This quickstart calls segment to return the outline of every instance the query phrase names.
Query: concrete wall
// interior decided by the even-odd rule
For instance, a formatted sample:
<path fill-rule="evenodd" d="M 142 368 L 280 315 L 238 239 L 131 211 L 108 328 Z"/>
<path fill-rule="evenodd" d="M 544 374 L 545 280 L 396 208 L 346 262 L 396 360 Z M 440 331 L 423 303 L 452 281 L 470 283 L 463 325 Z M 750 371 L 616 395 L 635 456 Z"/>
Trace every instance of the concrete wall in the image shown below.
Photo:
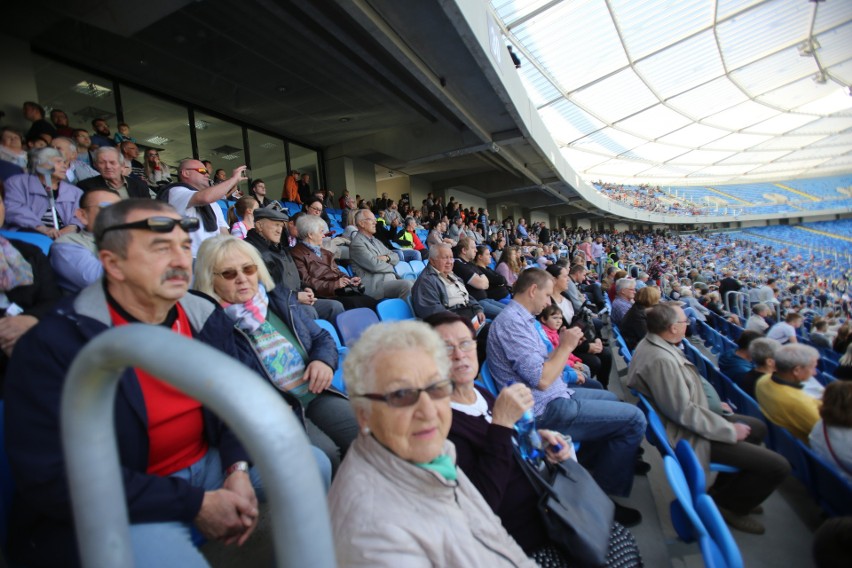
<path fill-rule="evenodd" d="M 22 103 L 29 100 L 39 102 L 29 43 L 4 35 L 0 35 L 0 77 L 2 77 L 2 89 L 0 89 L 0 108 L 5 114 L 0 123 L 9 126 L 19 129 L 24 135 L 29 128 L 31 124 L 22 116 Z"/>
<path fill-rule="evenodd" d="M 476 209 L 487 207 L 486 199 L 481 197 L 477 196 L 455 189 L 447 189 L 445 192 L 445 202 L 449 202 L 449 197 L 455 197 L 455 201 L 461 203 L 464 208 L 474 207 Z"/>
<path fill-rule="evenodd" d="M 378 195 L 374 165 L 367 161 L 344 157 L 338 157 L 326 160 L 325 168 L 327 186 L 333 190 L 337 196 L 342 195 L 344 189 L 348 189 L 351 196 L 359 194 L 364 198 L 372 200 Z"/>
<path fill-rule="evenodd" d="M 549 227 L 551 226 L 550 216 L 546 212 L 542 211 L 531 211 L 528 220 L 528 224 L 543 222 Z"/>

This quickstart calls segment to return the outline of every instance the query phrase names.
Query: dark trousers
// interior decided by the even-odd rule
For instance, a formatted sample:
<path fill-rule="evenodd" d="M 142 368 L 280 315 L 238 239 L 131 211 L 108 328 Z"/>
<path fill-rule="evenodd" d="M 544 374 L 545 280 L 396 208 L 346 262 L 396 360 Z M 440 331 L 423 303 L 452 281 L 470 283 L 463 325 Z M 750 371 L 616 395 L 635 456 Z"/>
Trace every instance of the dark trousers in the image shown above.
<path fill-rule="evenodd" d="M 719 506 L 738 514 L 746 514 L 766 499 L 790 472 L 790 465 L 786 459 L 773 451 L 759 445 L 765 437 L 767 432 L 766 426 L 761 420 L 752 417 L 735 414 L 726 418 L 732 422 L 743 422 L 751 427 L 751 433 L 746 440 L 731 444 L 720 442 L 711 442 L 710 462 L 734 466 L 741 470 L 736 473 L 719 473 L 715 483 L 708 492 Z"/>

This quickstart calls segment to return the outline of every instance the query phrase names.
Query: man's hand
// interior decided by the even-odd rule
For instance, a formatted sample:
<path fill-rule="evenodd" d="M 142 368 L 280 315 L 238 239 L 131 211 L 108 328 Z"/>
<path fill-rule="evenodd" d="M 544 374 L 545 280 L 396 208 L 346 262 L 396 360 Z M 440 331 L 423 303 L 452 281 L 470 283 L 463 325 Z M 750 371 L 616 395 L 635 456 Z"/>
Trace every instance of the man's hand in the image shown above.
<path fill-rule="evenodd" d="M 560 331 L 559 336 L 560 346 L 566 345 L 572 352 L 577 347 L 584 336 L 583 331 L 578 328 L 564 328 Z"/>
<path fill-rule="evenodd" d="M 205 492 L 201 508 L 195 519 L 195 524 L 203 535 L 209 539 L 221 540 L 227 543 L 237 542 L 241 545 L 250 533 L 257 521 L 258 510 L 248 499 L 233 491 L 224 488 L 219 490 Z"/>
<path fill-rule="evenodd" d="M 223 483 L 223 488 L 233 492 L 239 495 L 245 499 L 257 510 L 258 504 L 257 497 L 248 472 L 236 471 L 227 477 Z M 224 543 L 231 544 L 235 541 L 239 547 L 245 542 L 252 533 L 256 527 L 259 519 L 257 515 L 253 517 L 246 515 L 242 515 L 244 524 L 249 520 L 251 524 L 238 540 L 233 539 Z"/>
<path fill-rule="evenodd" d="M 515 383 L 501 390 L 495 402 L 492 412 L 492 423 L 510 428 L 520 419 L 524 412 L 533 407 L 533 398 L 531 390 L 525 385 L 521 383 Z"/>
<path fill-rule="evenodd" d="M 751 428 L 746 424 L 737 422 L 733 424 L 736 431 L 736 440 L 741 441 L 745 440 L 751 433 Z"/>
<path fill-rule="evenodd" d="M 486 318 L 485 317 L 484 312 L 478 312 L 476 315 L 477 318 L 480 324 L 484 323 Z"/>
<path fill-rule="evenodd" d="M 313 305 L 316 301 L 313 291 L 311 289 L 307 289 L 302 291 L 297 294 L 298 302 L 305 305 Z"/>
<path fill-rule="evenodd" d="M 356 276 L 350 278 L 350 283 L 354 286 L 359 286 L 361 283 L 361 278 Z"/>
<path fill-rule="evenodd" d="M 247 169 L 247 165 L 243 165 L 236 168 L 232 171 L 232 179 L 239 181 L 239 180 L 244 178 L 243 173 Z"/>
<path fill-rule="evenodd" d="M 595 354 L 600 353 L 603 349 L 602 343 L 600 339 L 596 339 L 595 341 L 589 344 L 589 348 L 588 352 L 591 354 Z"/>
<path fill-rule="evenodd" d="M 308 382 L 310 392 L 316 394 L 323 392 L 330 386 L 333 378 L 333 369 L 325 363 L 317 360 L 312 362 L 308 365 L 302 378 Z"/>
<path fill-rule="evenodd" d="M 345 288 L 350 283 L 350 279 L 349 278 L 344 276 L 344 277 L 339 278 L 336 288 Z"/>
<path fill-rule="evenodd" d="M 19 315 L 15 316 L 11 316 L 0 319 L 0 348 L 7 356 L 11 356 L 14 347 L 18 339 L 31 328 L 38 323 L 38 319 L 29 315 Z"/>
<path fill-rule="evenodd" d="M 569 444 L 562 435 L 561 433 L 549 430 L 541 429 L 537 431 L 546 445 L 545 451 L 547 460 L 551 463 L 558 463 L 570 459 L 576 460 L 573 444 Z M 560 447 L 559 451 L 555 451 L 556 447 Z"/>
<path fill-rule="evenodd" d="M 733 413 L 733 410 L 728 403 L 724 402 L 721 402 L 721 408 L 723 412 L 728 413 Z"/>

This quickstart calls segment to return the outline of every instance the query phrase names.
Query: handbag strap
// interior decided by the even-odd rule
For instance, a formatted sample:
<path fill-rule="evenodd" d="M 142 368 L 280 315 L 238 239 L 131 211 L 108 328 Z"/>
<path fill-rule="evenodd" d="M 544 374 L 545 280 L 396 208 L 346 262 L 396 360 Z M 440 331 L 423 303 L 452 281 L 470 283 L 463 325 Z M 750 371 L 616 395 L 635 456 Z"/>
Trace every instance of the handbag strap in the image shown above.
<path fill-rule="evenodd" d="M 546 493 L 556 498 L 557 494 L 553 489 L 551 484 L 542 475 L 537 468 L 523 458 L 515 446 L 513 454 L 524 474 L 539 494 Z M 548 467 L 547 462 L 543 461 L 543 467 Z"/>
<path fill-rule="evenodd" d="M 829 436 L 829 433 L 827 429 L 827 426 L 823 420 L 823 432 L 827 447 L 831 455 L 839 467 L 845 472 L 850 475 L 852 475 L 852 471 L 847 468 L 836 455 L 832 447 Z"/>

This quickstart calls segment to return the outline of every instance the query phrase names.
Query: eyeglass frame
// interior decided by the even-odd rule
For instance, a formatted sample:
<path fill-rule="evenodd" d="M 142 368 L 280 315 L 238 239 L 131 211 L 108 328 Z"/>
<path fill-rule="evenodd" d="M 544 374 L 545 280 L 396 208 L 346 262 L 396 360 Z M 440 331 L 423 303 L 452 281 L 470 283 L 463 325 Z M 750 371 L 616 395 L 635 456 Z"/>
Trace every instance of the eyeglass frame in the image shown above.
<path fill-rule="evenodd" d="M 235 280 L 240 273 L 246 276 L 257 274 L 259 268 L 257 264 L 248 264 L 241 267 L 231 269 L 227 269 L 220 272 L 213 272 L 213 276 L 219 276 L 228 281 Z M 229 275 L 233 270 L 233 275 L 229 277 Z"/>
<path fill-rule="evenodd" d="M 385 394 L 371 393 L 358 394 L 354 396 L 384 403 L 393 408 L 407 408 L 415 405 L 419 402 L 421 393 L 426 393 L 433 400 L 440 400 L 448 397 L 452 394 L 453 380 L 448 378 L 436 382 L 421 388 L 414 388 L 398 389 Z M 391 402 L 393 395 L 400 397 L 411 394 L 414 393 L 409 403 L 400 402 Z M 441 394 L 439 389 L 446 387 L 450 387 L 448 392 L 444 395 L 436 397 L 434 393 Z"/>
<path fill-rule="evenodd" d="M 208 175 L 211 171 L 204 167 L 198 168 L 189 168 L 185 167 L 182 171 L 193 171 L 199 173 L 203 175 Z"/>
<path fill-rule="evenodd" d="M 445 343 L 448 355 L 452 355 L 457 349 L 462 352 L 469 352 L 477 348 L 477 341 L 473 339 L 462 341 L 457 344 L 453 344 Z M 467 348 L 462 346 L 467 345 Z"/>
<path fill-rule="evenodd" d="M 105 228 L 97 235 L 97 239 L 101 240 L 107 232 L 118 230 L 138 229 L 147 230 L 156 233 L 164 234 L 172 232 L 176 226 L 179 226 L 182 230 L 188 234 L 197 231 L 200 227 L 200 219 L 193 217 L 181 217 L 180 219 L 164 216 L 154 216 L 138 221 L 109 226 Z M 151 221 L 156 221 L 165 222 L 166 220 L 169 222 L 156 228 L 151 225 Z"/>

